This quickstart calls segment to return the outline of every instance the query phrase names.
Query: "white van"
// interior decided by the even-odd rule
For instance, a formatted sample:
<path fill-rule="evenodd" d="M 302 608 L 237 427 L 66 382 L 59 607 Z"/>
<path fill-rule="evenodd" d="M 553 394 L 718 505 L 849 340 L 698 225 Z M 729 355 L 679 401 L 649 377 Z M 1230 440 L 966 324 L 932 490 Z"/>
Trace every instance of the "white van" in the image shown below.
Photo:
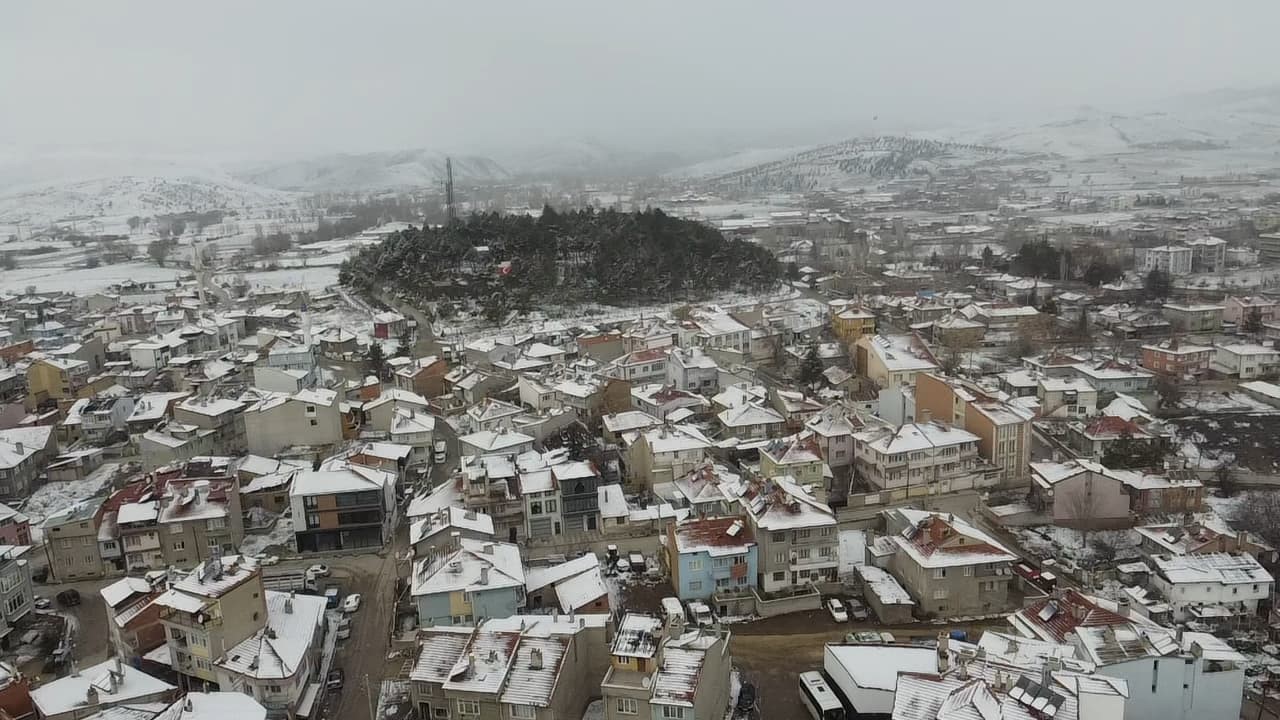
<path fill-rule="evenodd" d="M 661 600 L 662 609 L 665 620 L 669 624 L 676 620 L 682 624 L 686 623 L 686 617 L 684 609 L 679 599 L 672 597 L 666 597 Z"/>

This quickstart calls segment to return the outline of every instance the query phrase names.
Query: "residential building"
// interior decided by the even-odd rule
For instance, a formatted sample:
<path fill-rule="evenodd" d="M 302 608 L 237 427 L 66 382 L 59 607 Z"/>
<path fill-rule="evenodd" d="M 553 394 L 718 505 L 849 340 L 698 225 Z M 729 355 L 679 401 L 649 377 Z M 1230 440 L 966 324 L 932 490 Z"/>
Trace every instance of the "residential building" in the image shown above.
<path fill-rule="evenodd" d="M 260 569 L 252 559 L 237 555 L 211 559 L 199 564 L 186 576 L 170 585 L 169 589 L 153 601 L 160 606 L 160 619 L 166 630 L 170 661 L 174 671 L 189 678 L 209 684 L 221 683 L 219 663 L 225 652 L 261 631 L 267 616 L 267 602 Z"/>
<path fill-rule="evenodd" d="M 524 535 L 528 538 L 542 538 L 562 535 L 564 531 L 559 486 L 551 470 L 540 462 L 535 462 L 533 467 L 527 470 L 521 466 L 519 477 L 519 485 L 524 504 L 526 526 Z"/>
<path fill-rule="evenodd" d="M 484 513 L 493 519 L 495 534 L 498 538 L 505 538 L 510 543 L 515 543 L 524 537 L 526 531 L 524 502 L 519 489 L 516 466 L 511 457 L 506 455 L 476 456 L 464 455 L 461 460 L 459 473 L 465 508 Z"/>
<path fill-rule="evenodd" d="M 289 395 L 272 393 L 244 408 L 243 421 L 249 453 L 265 456 L 273 456 L 290 447 L 305 447 L 327 452 L 342 443 L 342 426 L 338 395 L 335 391 L 326 389 L 305 389 Z"/>
<path fill-rule="evenodd" d="M 28 559 L 24 557 L 31 548 L 27 546 L 2 545 L 0 549 L 0 641 L 14 645 L 14 640 L 8 637 L 13 630 L 27 627 L 27 623 L 22 623 L 23 618 L 33 611 L 35 596 Z"/>
<path fill-rule="evenodd" d="M 27 408 L 33 409 L 48 401 L 69 400 L 93 396 L 99 388 L 96 384 L 91 382 L 91 364 L 82 360 L 48 357 L 35 360 L 27 367 Z"/>
<path fill-rule="evenodd" d="M 0 498 L 29 498 L 39 476 L 57 453 L 57 443 L 53 426 L 37 425 L 0 430 Z"/>
<path fill-rule="evenodd" d="M 705 411 L 709 406 L 708 400 L 700 395 L 673 387 L 656 384 L 649 384 L 631 388 L 632 407 L 661 420 L 668 420 L 670 414 L 684 409 L 695 414 Z"/>
<path fill-rule="evenodd" d="M 49 515 L 42 525 L 51 579 L 62 582 L 103 577 L 104 567 L 101 554 L 97 549 L 99 520 L 104 497 L 95 497 L 73 503 Z"/>
<path fill-rule="evenodd" d="M 462 539 L 486 542 L 494 542 L 494 523 L 491 517 L 483 513 L 458 507 L 449 506 L 418 518 L 414 518 L 410 528 L 410 545 L 416 558 L 450 553 L 457 549 L 457 543 Z"/>
<path fill-rule="evenodd" d="M 719 411 L 716 418 L 723 430 L 724 437 L 731 437 L 743 440 L 767 438 L 779 435 L 784 430 L 784 417 L 774 409 L 753 403 L 749 403 Z"/>
<path fill-rule="evenodd" d="M 450 553 L 424 558 L 415 562 L 410 583 L 410 591 L 418 611 L 418 625 L 425 627 L 444 625 L 471 625 L 483 619 L 508 617 L 516 614 L 525 604 L 525 573 L 518 546 L 507 543 L 459 539 L 458 549 Z"/>
<path fill-rule="evenodd" d="M 1211 367 L 1215 372 L 1245 380 L 1250 380 L 1273 375 L 1280 371 L 1280 350 L 1261 345 L 1243 343 L 1241 344 L 1217 345 L 1214 349 L 1214 356 Z"/>
<path fill-rule="evenodd" d="M 1175 339 L 1154 344 L 1145 344 L 1141 346 L 1142 352 L 1141 364 L 1143 368 L 1156 373 L 1167 374 L 1179 377 L 1203 375 L 1208 369 L 1215 353 L 1215 347 L 1183 343 Z"/>
<path fill-rule="evenodd" d="M 665 426 L 641 432 L 628 445 L 626 451 L 626 471 L 630 482 L 641 487 L 649 487 L 685 475 L 701 463 L 705 452 L 713 444 L 694 428 L 680 425 L 669 427 Z"/>
<path fill-rule="evenodd" d="M 1202 303 L 1167 303 L 1163 306 L 1162 313 L 1175 330 L 1188 333 L 1212 333 L 1221 332 L 1224 309 L 1222 305 Z"/>
<path fill-rule="evenodd" d="M 824 479 L 827 468 L 816 440 L 811 436 L 794 436 L 790 438 L 773 440 L 759 448 L 760 464 L 760 475 L 764 478 L 787 476 L 807 490 L 819 500 L 825 500 L 826 484 Z"/>
<path fill-rule="evenodd" d="M 106 611 L 106 623 L 108 638 L 115 655 L 132 662 L 146 653 L 166 643 L 166 631 L 160 620 L 160 606 L 152 602 L 166 590 L 161 583 L 140 577 L 124 577 L 100 590 Z"/>
<path fill-rule="evenodd" d="M 415 358 L 412 362 L 396 371 L 393 379 L 396 388 L 428 398 L 438 397 L 446 393 L 445 377 L 449 371 L 448 364 L 441 358 L 434 355 L 421 358 Z"/>
<path fill-rule="evenodd" d="M 665 627 L 662 620 L 654 616 L 627 613 L 620 622 L 610 650 L 611 664 L 600 686 L 603 695 L 605 720 L 625 720 L 634 716 L 672 720 L 695 720 L 723 717 L 728 707 L 731 658 L 729 652 L 730 634 L 719 627 L 709 633 L 699 630 L 688 631 L 679 623 Z"/>
<path fill-rule="evenodd" d="M 505 428 L 495 431 L 483 431 L 472 433 L 458 437 L 458 441 L 463 455 L 479 455 L 499 454 L 506 455 L 519 454 L 533 449 L 535 442 L 534 437 Z"/>
<path fill-rule="evenodd" d="M 1192 271 L 1192 249 L 1185 246 L 1163 245 L 1145 249 L 1141 268 L 1144 273 L 1154 270 L 1158 270 L 1171 276 L 1180 276 L 1189 275 Z"/>
<path fill-rule="evenodd" d="M 329 461 L 316 471 L 304 470 L 295 474 L 289 491 L 296 546 L 299 552 L 326 552 L 349 549 L 382 547 L 390 540 L 396 511 L 396 473 L 344 461 Z"/>
<path fill-rule="evenodd" d="M 610 609 L 609 589 L 604 580 L 600 559 L 593 553 L 589 552 L 581 556 L 553 565 L 526 568 L 526 604 L 530 612 L 544 612 L 548 609 L 568 613 L 608 613 Z"/>
<path fill-rule="evenodd" d="M 1155 555 L 1150 557 L 1153 572 L 1150 578 L 1151 586 L 1162 595 L 1170 606 L 1174 621 L 1198 621 L 1216 625 L 1223 617 L 1252 618 L 1257 616 L 1259 603 L 1269 599 L 1273 590 L 1273 577 L 1254 557 L 1246 553 L 1208 553 L 1184 555 Z"/>
<path fill-rule="evenodd" d="M 517 405 L 493 398 L 486 398 L 480 402 L 467 408 L 465 414 L 469 425 L 469 429 L 473 431 L 497 431 L 511 424 L 515 417 L 523 413 L 524 409 Z"/>
<path fill-rule="evenodd" d="M 362 407 L 365 425 L 370 429 L 386 432 L 390 432 L 396 411 L 401 409 L 411 410 L 416 414 L 429 414 L 430 408 L 429 401 L 420 395 L 396 388 L 379 389 L 377 396 L 365 402 Z"/>
<path fill-rule="evenodd" d="M 1192 250 L 1192 272 L 1216 273 L 1224 270 L 1227 264 L 1228 243 L 1223 239 L 1211 236 L 1188 240 L 1185 244 Z"/>
<path fill-rule="evenodd" d="M 1132 523 L 1129 506 L 1130 499 L 1123 482 L 1105 467 L 1088 461 L 1073 461 L 1065 463 L 1049 462 L 1031 462 L 1031 489 L 1029 503 L 1034 510 L 1046 513 L 1056 525 L 1090 529 L 1128 527 Z"/>
<path fill-rule="evenodd" d="M 667 375 L 668 357 L 666 348 L 639 350 L 617 357 L 603 370 L 607 376 L 625 380 L 637 384 L 665 382 Z"/>
<path fill-rule="evenodd" d="M 1159 473 L 1148 473 L 1137 471 L 1113 471 L 1125 484 L 1130 496 L 1130 510 L 1138 516 L 1194 513 L 1203 511 L 1205 489 L 1195 470 L 1170 470 Z"/>
<path fill-rule="evenodd" d="M 680 346 L 710 348 L 732 351 L 746 355 L 751 352 L 751 329 L 737 320 L 729 313 L 714 307 L 693 309 L 686 320 L 681 322 L 678 334 Z"/>
<path fill-rule="evenodd" d="M 100 712 L 119 707 L 125 712 L 130 712 L 121 706 L 145 706 L 158 703 L 167 704 L 176 696 L 177 687 L 147 674 L 116 657 L 91 666 L 79 669 L 76 673 L 44 683 L 30 692 L 36 716 L 42 720 L 80 720 L 84 718 L 98 718 Z M 118 713 L 106 717 L 121 717 Z"/>
<path fill-rule="evenodd" d="M 657 380 L 675 388 L 708 395 L 715 394 L 719 389 L 719 378 L 720 370 L 716 361 L 700 348 L 685 348 L 671 347 L 667 358 L 665 379 Z"/>
<path fill-rule="evenodd" d="M 1011 565 L 1019 558 L 989 535 L 952 514 L 927 512 L 904 507 L 885 511 L 887 530 L 893 551 L 888 560 L 888 569 L 908 591 L 921 611 L 932 617 L 948 617 L 970 615 L 986 615 L 1007 609 L 1009 584 L 1012 577 Z"/>
<path fill-rule="evenodd" d="M 790 478 L 778 477 L 751 482 L 739 499 L 750 533 L 757 543 L 757 571 L 756 586 L 765 593 L 806 586 L 813 582 L 836 581 L 839 565 L 836 520 L 830 507 L 818 501 Z"/>
<path fill-rule="evenodd" d="M 875 315 L 861 308 L 848 308 L 832 314 L 832 332 L 846 344 L 854 343 L 863 336 L 874 334 L 876 330 Z"/>
<path fill-rule="evenodd" d="M 1096 672 L 1127 681 L 1129 692 L 1124 714 L 1125 720 L 1167 720 L 1174 717 L 1199 718 L 1234 718 L 1240 715 L 1246 659 L 1221 640 L 1207 633 L 1168 629 L 1146 618 L 1123 601 L 1117 602 L 1065 589 L 1037 601 L 1008 617 L 1014 635 L 1072 648 L 1075 658 L 1096 667 Z"/>
<path fill-rule="evenodd" d="M 409 673 L 410 696 L 418 718 L 508 718 L 524 720 L 552 720 L 581 717 L 591 699 L 599 695 L 599 678 L 604 677 L 609 661 L 604 625 L 607 615 L 553 616 L 548 614 L 488 619 L 475 628 L 433 627 L 420 630 L 418 656 Z"/>
<path fill-rule="evenodd" d="M 932 355 L 917 336 L 863 335 L 857 339 L 854 351 L 856 368 L 859 373 L 877 384 L 881 388 L 895 388 L 914 385 L 916 374 L 935 371 L 938 366 Z"/>
<path fill-rule="evenodd" d="M 1007 485 L 1023 482 L 1027 477 L 1027 465 L 1030 459 L 1032 411 L 1020 405 L 1006 401 L 1007 395 L 998 396 L 994 391 L 967 382 L 929 373 L 918 376 L 915 389 L 916 417 L 923 419 L 927 410 L 930 418 L 950 423 L 978 436 L 978 456 L 998 467 L 1000 482 Z"/>
<path fill-rule="evenodd" d="M 174 407 L 174 420 L 181 424 L 196 427 L 198 432 L 207 430 L 212 431 L 210 439 L 217 454 L 234 456 L 247 453 L 247 441 L 243 411 L 244 404 L 236 400 L 221 398 L 200 397 L 187 399 Z"/>
<path fill-rule="evenodd" d="M 323 597 L 265 590 L 266 611 L 259 628 L 252 634 L 219 654 L 215 661 L 215 673 L 221 691 L 252 697 L 273 716 L 285 717 L 296 716 L 310 683 L 326 681 L 319 674 L 325 630 L 325 601 Z"/>
<path fill-rule="evenodd" d="M 24 514 L 6 505 L 0 504 L 0 545 L 19 545 L 23 546 L 32 545 L 29 518 Z"/>
<path fill-rule="evenodd" d="M 825 463 L 833 470 L 853 465 L 855 460 L 854 439 L 855 427 L 861 430 L 862 422 L 851 419 L 840 405 L 831 405 L 808 420 L 805 425 L 805 430 L 810 433 Z"/>
<path fill-rule="evenodd" d="M 1098 392 L 1129 393 L 1140 393 L 1148 391 L 1152 388 L 1154 377 L 1150 372 L 1116 360 L 1106 360 L 1098 363 L 1080 363 L 1072 367 L 1075 376 L 1085 380 Z"/>
<path fill-rule="evenodd" d="M 921 423 L 908 423 L 896 428 L 875 428 L 855 434 L 855 468 L 861 477 L 877 488 L 884 490 L 905 489 L 908 496 L 941 493 L 987 486 L 995 483 L 994 468 L 982 466 L 978 456 L 978 435 L 935 421 Z"/>
<path fill-rule="evenodd" d="M 98 396 L 87 400 L 80 410 L 80 435 L 84 440 L 95 443 L 105 444 L 112 435 L 126 431 L 127 422 L 133 411 L 135 402 L 131 397 Z"/>
<path fill-rule="evenodd" d="M 1066 429 L 1066 442 L 1082 458 L 1101 460 L 1116 443 L 1124 441 L 1148 445 L 1160 445 L 1163 439 L 1134 420 L 1118 416 L 1104 415 L 1068 423 Z"/>
<path fill-rule="evenodd" d="M 1082 378 L 1065 379 L 1042 377 L 1037 380 L 1036 393 L 1040 408 L 1040 415 L 1044 417 L 1058 417 L 1077 418 L 1095 414 L 1097 405 L 1098 390 L 1086 380 Z"/>
<path fill-rule="evenodd" d="M 662 547 L 663 559 L 677 596 L 682 600 L 709 600 L 715 593 L 739 593 L 755 587 L 759 571 L 756 545 L 744 521 L 736 517 L 692 519 L 679 523 L 668 523 L 666 530 L 666 542 Z"/>
<path fill-rule="evenodd" d="M 1228 296 L 1223 303 L 1223 321 L 1242 327 L 1250 317 L 1256 317 L 1263 323 L 1273 322 L 1278 319 L 1277 308 L 1278 304 L 1276 300 L 1263 296 Z"/>
<path fill-rule="evenodd" d="M 410 408 L 396 408 L 393 413 L 389 436 L 391 443 L 408 447 L 409 451 L 408 464 L 421 466 L 429 464 L 433 455 L 433 444 L 435 436 L 435 416 Z"/>
<path fill-rule="evenodd" d="M 674 492 L 661 497 L 670 501 L 674 507 L 691 509 L 691 515 L 700 517 L 736 515 L 739 508 L 738 499 L 746 489 L 741 476 L 733 472 L 726 466 L 707 459 L 699 466 L 685 475 L 677 478 L 670 484 Z"/>
<path fill-rule="evenodd" d="M 633 433 L 642 432 L 663 423 L 656 418 L 638 410 L 629 410 L 621 412 L 605 414 L 601 419 L 602 423 L 601 436 L 607 444 L 615 445 L 620 443 L 624 433 Z"/>
<path fill-rule="evenodd" d="M 1259 261 L 1265 263 L 1273 263 L 1280 262 L 1280 233 L 1267 233 L 1258 235 Z"/>

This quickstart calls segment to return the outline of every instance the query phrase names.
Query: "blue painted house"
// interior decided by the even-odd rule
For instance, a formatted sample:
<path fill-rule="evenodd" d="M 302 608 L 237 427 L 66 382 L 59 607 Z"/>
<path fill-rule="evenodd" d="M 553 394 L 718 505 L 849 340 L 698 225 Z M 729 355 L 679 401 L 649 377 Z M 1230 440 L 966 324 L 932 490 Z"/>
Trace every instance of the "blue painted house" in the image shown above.
<path fill-rule="evenodd" d="M 515 615 L 525 604 L 525 576 L 518 546 L 512 544 L 462 538 L 459 549 L 451 553 L 425 558 L 414 565 L 411 587 L 420 626 L 472 625 L 485 618 L 503 618 Z"/>
<path fill-rule="evenodd" d="M 665 549 L 667 563 L 677 595 L 682 600 L 707 600 L 716 592 L 743 591 L 756 585 L 758 561 L 758 547 L 751 534 L 750 528 L 738 517 L 696 519 L 668 525 Z"/>

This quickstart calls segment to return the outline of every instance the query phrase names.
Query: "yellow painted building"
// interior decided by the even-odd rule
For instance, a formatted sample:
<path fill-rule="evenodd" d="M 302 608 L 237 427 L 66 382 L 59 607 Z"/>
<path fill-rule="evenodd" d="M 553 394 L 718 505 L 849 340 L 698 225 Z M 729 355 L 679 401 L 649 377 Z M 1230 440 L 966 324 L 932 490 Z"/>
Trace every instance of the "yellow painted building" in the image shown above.
<path fill-rule="evenodd" d="M 848 308 L 832 315 L 832 327 L 834 334 L 846 343 L 854 342 L 864 335 L 870 335 L 875 333 L 875 316 L 865 310 L 854 308 Z"/>

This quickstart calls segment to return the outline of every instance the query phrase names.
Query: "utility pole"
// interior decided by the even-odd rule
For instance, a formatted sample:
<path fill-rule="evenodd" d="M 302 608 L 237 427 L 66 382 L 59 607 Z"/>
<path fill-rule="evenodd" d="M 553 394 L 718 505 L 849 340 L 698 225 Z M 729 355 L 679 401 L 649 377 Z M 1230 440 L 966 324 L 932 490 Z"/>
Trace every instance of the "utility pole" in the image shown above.
<path fill-rule="evenodd" d="M 363 677 L 362 682 L 369 704 L 369 716 L 370 720 L 377 720 L 375 699 L 371 692 L 369 682 L 369 677 L 367 673 Z"/>

